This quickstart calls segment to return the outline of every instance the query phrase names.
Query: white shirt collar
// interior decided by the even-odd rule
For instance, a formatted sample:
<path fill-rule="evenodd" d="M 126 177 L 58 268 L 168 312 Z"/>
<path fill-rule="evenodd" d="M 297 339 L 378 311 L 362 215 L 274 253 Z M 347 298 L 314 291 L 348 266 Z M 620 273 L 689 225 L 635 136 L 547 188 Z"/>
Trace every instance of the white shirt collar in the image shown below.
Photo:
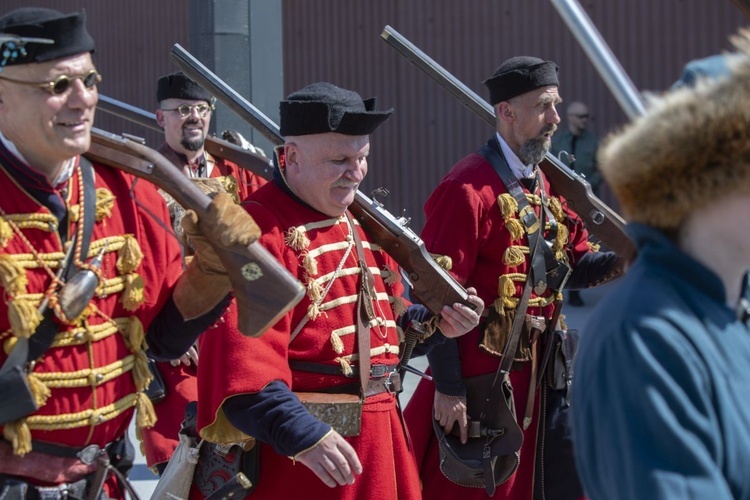
<path fill-rule="evenodd" d="M 67 161 L 57 177 L 50 183 L 52 186 L 56 186 L 68 180 L 72 177 L 76 163 L 76 156 Z M 29 166 L 33 169 L 33 167 L 24 157 L 13 143 L 0 132 L 0 140 L 7 149 L 20 160 L 25 164 Z"/>
<path fill-rule="evenodd" d="M 524 165 L 523 163 L 513 151 L 501 135 L 496 131 L 496 136 L 501 147 L 502 152 L 506 159 L 510 168 L 517 179 L 529 178 L 533 178 L 535 174 L 535 165 Z"/>

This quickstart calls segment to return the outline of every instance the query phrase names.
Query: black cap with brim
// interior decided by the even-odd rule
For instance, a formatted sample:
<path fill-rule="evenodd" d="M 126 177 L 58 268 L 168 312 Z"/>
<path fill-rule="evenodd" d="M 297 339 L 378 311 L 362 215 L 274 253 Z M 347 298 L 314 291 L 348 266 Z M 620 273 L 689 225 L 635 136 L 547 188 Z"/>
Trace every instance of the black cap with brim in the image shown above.
<path fill-rule="evenodd" d="M 308 86 L 290 95 L 280 103 L 280 132 L 282 136 L 298 136 L 333 132 L 348 135 L 368 135 L 375 131 L 379 125 L 389 118 L 394 109 L 375 111 L 376 98 L 363 99 L 355 92 L 340 88 L 328 82 L 319 82 Z"/>
<path fill-rule="evenodd" d="M 499 66 L 492 76 L 483 82 L 488 88 L 490 92 L 490 103 L 494 105 L 538 88 L 553 85 L 559 87 L 558 72 L 558 67 L 553 61 L 545 61 L 537 57 L 525 56 L 518 56 L 509 59 Z"/>
<path fill-rule="evenodd" d="M 5 66 L 33 63 L 40 63 L 89 52 L 94 52 L 94 41 L 86 29 L 86 16 L 83 10 L 79 13 L 64 14 L 58 11 L 51 9 L 32 7 L 26 7 L 14 10 L 0 17 L 0 33 L 15 35 L 22 37 L 48 39 L 53 40 L 54 44 L 47 44 L 31 42 L 25 44 L 24 49 L 5 61 Z"/>

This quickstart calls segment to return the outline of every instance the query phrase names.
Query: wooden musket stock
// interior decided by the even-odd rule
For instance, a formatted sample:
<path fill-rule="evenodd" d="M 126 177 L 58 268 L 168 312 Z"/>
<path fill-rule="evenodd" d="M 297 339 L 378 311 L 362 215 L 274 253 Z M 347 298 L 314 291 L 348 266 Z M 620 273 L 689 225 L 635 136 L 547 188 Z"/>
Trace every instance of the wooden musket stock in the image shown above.
<path fill-rule="evenodd" d="M 475 305 L 468 301 L 468 293 L 453 277 L 438 265 L 426 250 L 422 241 L 407 225 L 403 219 L 396 219 L 377 202 L 357 191 L 354 202 L 349 208 L 371 239 L 385 250 L 407 273 L 413 287 L 413 294 L 436 315 L 444 305 L 451 305 L 458 302 L 474 309 Z M 177 43 L 172 48 L 171 57 L 181 71 L 215 97 L 277 146 L 284 143 L 277 125 L 219 78 Z"/>
<path fill-rule="evenodd" d="M 625 222 L 619 215 L 593 194 L 588 182 L 549 153 L 539 165 L 555 189 L 565 197 L 571 207 L 584 221 L 588 229 L 610 249 L 627 260 L 635 254 L 635 248 L 624 231 Z M 386 26 L 381 36 L 386 42 L 408 60 L 428 75 L 452 95 L 474 112 L 494 129 L 496 124 L 494 110 L 490 105 L 390 26 Z"/>
<path fill-rule="evenodd" d="M 238 329 L 246 336 L 258 336 L 275 323 L 301 300 L 305 292 L 304 288 L 266 249 L 256 242 L 246 247 L 238 245 L 228 249 L 215 245 L 215 250 L 225 267 L 233 287 L 238 309 Z M 184 208 L 194 210 L 200 220 L 205 220 L 211 199 L 158 152 L 146 146 L 117 135 L 93 128 L 91 146 L 86 155 L 90 160 L 114 167 L 155 184 L 169 194 Z"/>

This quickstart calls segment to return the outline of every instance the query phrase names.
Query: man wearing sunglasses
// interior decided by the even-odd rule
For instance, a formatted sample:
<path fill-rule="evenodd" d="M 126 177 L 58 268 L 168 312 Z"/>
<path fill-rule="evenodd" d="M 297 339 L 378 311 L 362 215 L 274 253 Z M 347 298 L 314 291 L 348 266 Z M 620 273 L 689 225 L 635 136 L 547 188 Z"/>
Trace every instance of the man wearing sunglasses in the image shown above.
<path fill-rule="evenodd" d="M 164 130 L 164 142 L 157 149 L 188 177 L 194 179 L 209 193 L 228 191 L 237 203 L 266 183 L 265 179 L 222 158 L 215 157 L 204 150 L 215 100 L 210 94 L 182 73 L 178 72 L 161 77 L 158 81 L 156 93 L 158 107 L 155 113 L 158 123 Z M 164 399 L 154 406 L 158 419 L 153 427 L 142 430 L 141 434 L 147 466 L 161 475 L 178 444 L 178 437 L 187 404 L 197 399 L 197 372 L 198 354 L 196 346 L 192 348 L 178 360 L 159 362 L 155 365 L 165 383 Z M 176 233 L 181 234 L 180 223 L 185 210 L 170 199 L 168 204 Z"/>
<path fill-rule="evenodd" d="M 154 408 L 144 391 L 150 380 L 146 354 L 162 359 L 175 359 L 187 351 L 199 334 L 220 319 L 229 301 L 227 293 L 231 286 L 224 270 L 209 265 L 217 260 L 211 244 L 198 245 L 197 255 L 183 273 L 179 244 L 166 230 L 169 218 L 166 204 L 153 185 L 116 169 L 92 163 L 82 156 L 89 149 L 100 80 L 93 61 L 94 42 L 85 27 L 85 13 L 64 14 L 50 9 L 27 7 L 0 16 L 0 32 L 30 41 L 0 46 L 0 291 L 4 299 L 0 304 L 0 498 L 122 498 L 129 487 L 122 473 L 129 468 L 125 435 L 135 410 L 137 426 L 146 428 L 155 422 Z M 247 213 L 220 195 L 208 210 L 211 214 L 191 228 L 206 240 L 250 244 L 260 233 Z M 235 234 L 213 234 L 227 217 L 244 227 Z"/>

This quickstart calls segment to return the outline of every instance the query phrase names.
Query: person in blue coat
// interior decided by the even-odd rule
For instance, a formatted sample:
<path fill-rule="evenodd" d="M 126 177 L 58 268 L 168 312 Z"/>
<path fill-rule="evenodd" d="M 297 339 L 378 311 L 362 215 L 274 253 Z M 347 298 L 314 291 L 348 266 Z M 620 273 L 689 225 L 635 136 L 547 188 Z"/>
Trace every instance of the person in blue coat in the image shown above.
<path fill-rule="evenodd" d="M 576 462 L 586 493 L 592 499 L 750 499 L 750 332 L 747 325 L 746 274 L 750 264 L 750 34 L 737 41 L 740 56 L 733 59 L 728 76 L 687 85 L 656 98 L 645 115 L 605 140 L 600 151 L 600 169 L 619 200 L 638 251 L 626 274 L 593 311 L 581 341 L 572 391 L 572 411 Z"/>

